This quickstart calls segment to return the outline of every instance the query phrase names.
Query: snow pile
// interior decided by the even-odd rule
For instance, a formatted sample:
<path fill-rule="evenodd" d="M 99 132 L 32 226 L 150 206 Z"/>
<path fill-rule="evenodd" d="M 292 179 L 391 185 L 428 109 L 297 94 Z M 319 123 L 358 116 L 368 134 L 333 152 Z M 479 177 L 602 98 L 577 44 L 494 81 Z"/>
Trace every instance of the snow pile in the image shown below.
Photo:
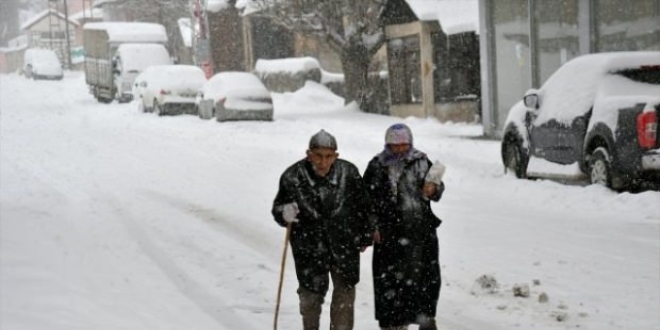
<path fill-rule="evenodd" d="M 230 5 L 228 0 L 208 0 L 206 4 L 206 8 L 208 11 L 216 13 L 222 10 L 224 10 L 230 8 Z"/>

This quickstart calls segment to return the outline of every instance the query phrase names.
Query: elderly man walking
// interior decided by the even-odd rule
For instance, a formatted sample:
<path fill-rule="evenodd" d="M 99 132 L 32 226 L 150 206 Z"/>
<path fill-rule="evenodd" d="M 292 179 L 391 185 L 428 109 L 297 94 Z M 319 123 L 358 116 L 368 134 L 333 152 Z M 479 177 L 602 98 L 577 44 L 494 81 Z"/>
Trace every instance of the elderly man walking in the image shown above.
<path fill-rule="evenodd" d="M 360 253 L 372 244 L 375 223 L 370 221 L 371 207 L 363 180 L 357 168 L 351 163 L 338 157 L 336 139 L 326 131 L 322 130 L 311 137 L 305 158 L 296 162 L 284 171 L 280 178 L 279 189 L 273 204 L 272 213 L 276 222 L 282 226 L 291 226 L 290 242 L 299 285 L 298 290 L 303 326 L 303 330 L 318 330 L 324 299 L 329 287 L 329 281 L 332 280 L 333 288 L 330 315 L 330 330 L 353 330 L 354 318 L 355 286 L 359 281 Z"/>

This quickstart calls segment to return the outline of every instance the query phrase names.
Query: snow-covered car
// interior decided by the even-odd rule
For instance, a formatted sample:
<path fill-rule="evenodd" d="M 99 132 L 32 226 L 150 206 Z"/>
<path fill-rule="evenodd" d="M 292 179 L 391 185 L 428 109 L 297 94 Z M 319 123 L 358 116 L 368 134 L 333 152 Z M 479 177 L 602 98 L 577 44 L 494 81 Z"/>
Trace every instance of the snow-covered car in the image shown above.
<path fill-rule="evenodd" d="M 63 77 L 63 71 L 61 62 L 54 51 L 49 49 L 44 49 L 32 48 L 26 50 L 24 54 L 23 71 L 27 78 L 38 79 L 44 79 L 61 80 Z"/>
<path fill-rule="evenodd" d="M 157 65 L 147 67 L 143 72 L 136 77 L 133 89 L 133 94 L 137 101 L 138 109 L 143 112 L 154 112 L 159 115 L 190 114 L 196 114 L 196 97 L 206 80 L 204 73 L 199 67 L 191 65 Z"/>
<path fill-rule="evenodd" d="M 216 74 L 207 81 L 198 97 L 197 101 L 200 118 L 209 119 L 214 116 L 218 121 L 247 120 L 255 120 L 272 121 L 273 117 L 273 107 L 271 95 L 268 90 L 258 77 L 251 73 L 243 72 L 222 72 Z"/>
<path fill-rule="evenodd" d="M 657 128 L 660 111 L 660 52 L 655 51 L 633 52 L 599 53 L 580 56 L 564 64 L 540 88 L 527 91 L 522 100 L 515 104 L 510 111 L 505 125 L 501 147 L 501 155 L 505 170 L 510 169 L 518 178 L 533 177 L 547 177 L 563 179 L 587 179 L 591 183 L 603 184 L 616 190 L 648 186 L 655 187 L 660 186 L 660 145 Z"/>

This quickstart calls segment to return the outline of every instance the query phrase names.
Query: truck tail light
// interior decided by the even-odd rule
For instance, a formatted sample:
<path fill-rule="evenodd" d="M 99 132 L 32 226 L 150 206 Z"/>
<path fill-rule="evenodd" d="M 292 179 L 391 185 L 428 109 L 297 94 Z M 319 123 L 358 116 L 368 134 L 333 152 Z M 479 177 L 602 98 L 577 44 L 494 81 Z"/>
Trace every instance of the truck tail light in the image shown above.
<path fill-rule="evenodd" d="M 656 146 L 657 140 L 657 127 L 658 125 L 657 114 L 655 110 L 648 111 L 646 108 L 637 118 L 637 128 L 638 142 L 641 148 L 652 148 Z"/>
<path fill-rule="evenodd" d="M 159 95 L 170 95 L 171 93 L 171 91 L 163 89 L 161 89 L 159 93 L 161 94 Z"/>

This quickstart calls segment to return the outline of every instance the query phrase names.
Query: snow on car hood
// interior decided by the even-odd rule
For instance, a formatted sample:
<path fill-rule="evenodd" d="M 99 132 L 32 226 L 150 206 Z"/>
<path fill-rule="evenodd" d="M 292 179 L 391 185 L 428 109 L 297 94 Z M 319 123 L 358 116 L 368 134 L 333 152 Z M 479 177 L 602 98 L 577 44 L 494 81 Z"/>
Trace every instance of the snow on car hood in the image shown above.
<path fill-rule="evenodd" d="M 269 92 L 256 75 L 244 72 L 222 72 L 215 75 L 204 85 L 203 90 L 204 98 L 217 101 L 223 98 L 231 98 L 254 99 L 267 99 L 271 97 Z"/>

